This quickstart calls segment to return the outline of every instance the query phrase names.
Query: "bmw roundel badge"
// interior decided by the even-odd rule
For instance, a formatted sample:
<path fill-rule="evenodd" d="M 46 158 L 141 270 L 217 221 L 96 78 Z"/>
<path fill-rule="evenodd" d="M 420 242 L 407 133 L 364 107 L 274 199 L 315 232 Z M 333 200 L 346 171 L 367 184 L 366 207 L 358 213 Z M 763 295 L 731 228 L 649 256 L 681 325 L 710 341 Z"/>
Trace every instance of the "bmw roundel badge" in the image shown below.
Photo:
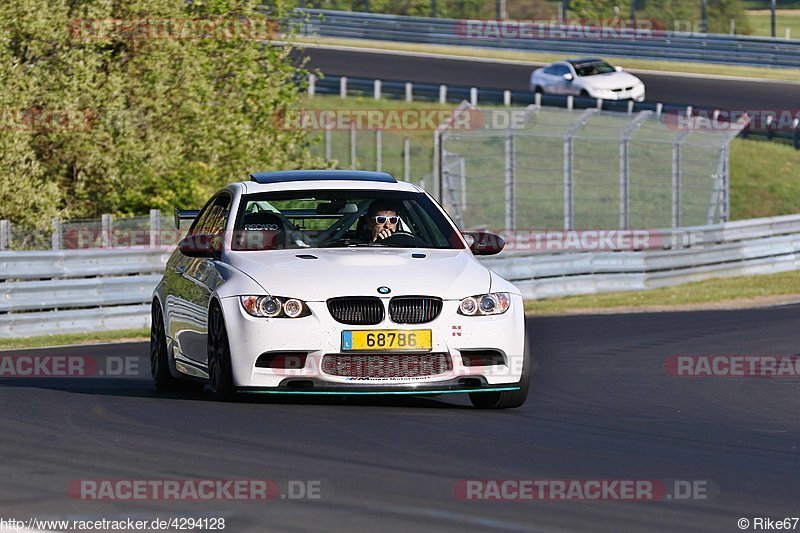
<path fill-rule="evenodd" d="M 389 294 L 391 291 L 390 287 L 382 286 L 380 287 L 378 287 L 377 292 L 381 294 Z"/>

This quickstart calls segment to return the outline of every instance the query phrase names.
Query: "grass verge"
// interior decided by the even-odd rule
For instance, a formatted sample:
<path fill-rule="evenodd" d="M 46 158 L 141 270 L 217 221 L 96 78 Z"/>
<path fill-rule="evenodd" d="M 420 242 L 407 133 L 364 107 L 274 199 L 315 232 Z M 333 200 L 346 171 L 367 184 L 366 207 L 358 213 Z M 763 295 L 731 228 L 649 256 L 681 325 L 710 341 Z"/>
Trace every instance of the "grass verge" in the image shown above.
<path fill-rule="evenodd" d="M 702 308 L 746 307 L 762 305 L 795 299 L 800 301 L 800 270 L 783 273 L 725 278 L 718 278 L 671 287 L 640 291 L 620 292 L 539 300 L 530 300 L 525 302 L 526 314 L 541 315 L 590 313 L 615 309 L 629 311 L 637 311 Z"/>
<path fill-rule="evenodd" d="M 21 338 L 6 338 L 0 339 L 0 350 L 32 348 L 54 346 L 93 344 L 113 342 L 145 341 L 149 339 L 149 329 L 144 328 L 140 329 L 131 329 L 112 331 L 92 332 L 73 334 L 60 334 L 44 336 Z"/>
<path fill-rule="evenodd" d="M 787 28 L 789 32 L 789 38 L 800 39 L 800 9 L 793 9 L 791 10 L 776 10 L 776 38 L 785 38 Z M 755 36 L 771 36 L 771 15 L 769 10 L 752 10 L 747 12 L 747 18 Z"/>
<path fill-rule="evenodd" d="M 480 58 L 524 61 L 536 64 L 547 63 L 563 60 L 566 55 L 555 53 L 537 53 L 504 49 L 500 50 L 467 46 L 452 46 L 429 44 L 401 43 L 355 39 L 315 38 L 303 38 L 293 42 L 300 47 L 303 43 L 322 44 L 352 47 L 358 49 L 374 49 L 429 53 Z M 695 74 L 796 81 L 800 81 L 800 69 L 783 69 L 775 68 L 676 61 L 655 61 L 639 59 L 608 58 L 615 64 L 631 70 L 639 69 L 653 71 Z"/>

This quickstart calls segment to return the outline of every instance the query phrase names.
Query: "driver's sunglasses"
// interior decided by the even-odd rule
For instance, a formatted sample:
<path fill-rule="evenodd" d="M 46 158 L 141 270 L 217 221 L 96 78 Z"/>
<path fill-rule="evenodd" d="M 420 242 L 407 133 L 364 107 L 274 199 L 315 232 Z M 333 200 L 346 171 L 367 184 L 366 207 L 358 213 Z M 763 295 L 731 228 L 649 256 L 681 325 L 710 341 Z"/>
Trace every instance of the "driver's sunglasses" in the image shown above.
<path fill-rule="evenodd" d="M 379 215 L 374 217 L 377 224 L 383 224 L 387 222 L 387 220 L 388 220 L 390 224 L 395 225 L 399 222 L 399 217 L 397 216 L 387 216 Z"/>

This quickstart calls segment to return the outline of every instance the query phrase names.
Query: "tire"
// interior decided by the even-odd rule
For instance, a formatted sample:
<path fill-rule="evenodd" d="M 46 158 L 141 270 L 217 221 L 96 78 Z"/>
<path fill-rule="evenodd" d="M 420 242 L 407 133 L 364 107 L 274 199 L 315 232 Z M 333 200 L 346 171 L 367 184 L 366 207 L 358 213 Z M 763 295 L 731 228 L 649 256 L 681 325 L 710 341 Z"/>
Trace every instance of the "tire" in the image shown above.
<path fill-rule="evenodd" d="M 537 85 L 536 85 L 534 89 L 534 93 L 539 94 L 544 94 L 543 88 L 541 86 Z"/>
<path fill-rule="evenodd" d="M 235 385 L 233 381 L 229 342 L 222 312 L 218 305 L 212 305 L 209 315 L 208 340 L 208 366 L 209 382 L 212 394 L 218 401 L 234 401 L 237 396 Z"/>
<path fill-rule="evenodd" d="M 163 316 L 160 306 L 155 300 L 152 305 L 151 316 L 150 357 L 150 364 L 152 380 L 155 387 L 158 391 L 189 392 L 200 392 L 203 388 L 205 383 L 178 379 L 171 375 L 170 370 Z"/>
<path fill-rule="evenodd" d="M 529 391 L 531 367 L 532 361 L 531 361 L 529 345 L 526 338 L 523 360 L 523 369 L 520 381 L 516 385 L 520 389 L 513 391 L 491 392 L 486 392 L 470 393 L 469 396 L 471 402 L 475 408 L 484 409 L 499 409 L 516 408 L 522 406 L 525 402 Z"/>
<path fill-rule="evenodd" d="M 579 95 L 580 97 L 589 98 L 591 97 L 589 93 L 585 90 L 581 90 L 580 94 Z"/>

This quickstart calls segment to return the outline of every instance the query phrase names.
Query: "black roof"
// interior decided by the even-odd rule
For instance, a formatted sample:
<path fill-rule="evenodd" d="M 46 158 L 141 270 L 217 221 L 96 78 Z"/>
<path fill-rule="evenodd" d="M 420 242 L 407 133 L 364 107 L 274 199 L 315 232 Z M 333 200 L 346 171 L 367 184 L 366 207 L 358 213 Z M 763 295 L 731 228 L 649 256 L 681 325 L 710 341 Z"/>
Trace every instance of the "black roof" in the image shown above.
<path fill-rule="evenodd" d="M 299 181 L 342 180 L 379 182 L 388 183 L 397 183 L 396 179 L 387 173 L 367 171 L 343 170 L 292 170 L 290 171 L 281 171 L 255 172 L 250 175 L 252 181 L 262 184 Z"/>

